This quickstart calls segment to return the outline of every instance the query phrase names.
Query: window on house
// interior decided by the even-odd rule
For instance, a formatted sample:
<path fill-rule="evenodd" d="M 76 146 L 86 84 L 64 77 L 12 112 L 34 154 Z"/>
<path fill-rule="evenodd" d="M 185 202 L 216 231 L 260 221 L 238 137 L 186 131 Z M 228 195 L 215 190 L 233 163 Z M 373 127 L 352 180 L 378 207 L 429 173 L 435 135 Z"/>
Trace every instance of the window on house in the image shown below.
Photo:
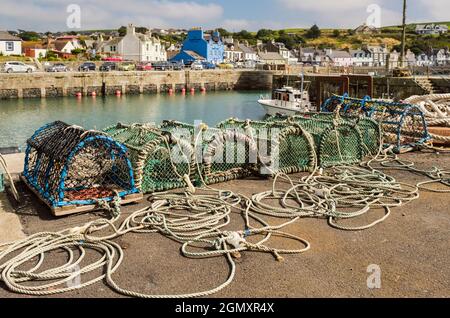
<path fill-rule="evenodd" d="M 149 51 L 150 47 L 148 43 L 146 46 L 146 50 Z"/>
<path fill-rule="evenodd" d="M 14 42 L 6 42 L 6 51 L 14 51 Z"/>

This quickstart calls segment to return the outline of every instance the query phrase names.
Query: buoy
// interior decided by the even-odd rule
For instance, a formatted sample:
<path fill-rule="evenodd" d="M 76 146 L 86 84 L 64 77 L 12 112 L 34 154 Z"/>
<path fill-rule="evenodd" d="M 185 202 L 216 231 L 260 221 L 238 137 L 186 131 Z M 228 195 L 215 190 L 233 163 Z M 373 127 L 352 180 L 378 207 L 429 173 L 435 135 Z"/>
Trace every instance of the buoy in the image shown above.
<path fill-rule="evenodd" d="M 119 90 L 116 90 L 115 95 L 117 96 L 121 96 L 122 94 L 123 93 Z"/>
<path fill-rule="evenodd" d="M 186 88 L 182 88 L 181 93 L 184 94 L 186 93 Z"/>
<path fill-rule="evenodd" d="M 91 91 L 91 96 L 94 97 L 98 96 L 97 95 L 97 94 L 94 90 L 92 93 Z"/>
<path fill-rule="evenodd" d="M 205 87 L 201 87 L 201 92 L 204 93 L 206 92 L 206 88 Z"/>
<path fill-rule="evenodd" d="M 170 95 L 173 94 L 173 90 L 174 89 L 170 88 L 169 87 L 168 92 Z"/>
<path fill-rule="evenodd" d="M 78 92 L 75 94 L 77 98 L 81 98 L 82 97 L 82 93 L 80 92 Z"/>
<path fill-rule="evenodd" d="M 191 94 L 194 94 L 195 92 L 195 88 L 191 88 L 190 90 Z"/>

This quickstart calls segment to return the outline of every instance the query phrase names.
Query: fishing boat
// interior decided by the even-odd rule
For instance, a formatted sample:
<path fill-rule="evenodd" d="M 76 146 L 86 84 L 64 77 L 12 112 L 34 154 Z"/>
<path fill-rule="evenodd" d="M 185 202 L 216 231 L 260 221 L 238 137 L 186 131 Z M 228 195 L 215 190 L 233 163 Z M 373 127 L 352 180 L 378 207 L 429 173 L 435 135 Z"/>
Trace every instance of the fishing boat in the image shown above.
<path fill-rule="evenodd" d="M 304 81 L 303 76 L 302 77 L 300 90 L 290 86 L 284 86 L 273 91 L 272 97 L 266 96 L 267 97 L 261 96 L 257 102 L 265 108 L 267 114 L 272 115 L 281 114 L 292 115 L 314 111 L 312 103 L 310 102 L 308 90 L 311 82 Z"/>

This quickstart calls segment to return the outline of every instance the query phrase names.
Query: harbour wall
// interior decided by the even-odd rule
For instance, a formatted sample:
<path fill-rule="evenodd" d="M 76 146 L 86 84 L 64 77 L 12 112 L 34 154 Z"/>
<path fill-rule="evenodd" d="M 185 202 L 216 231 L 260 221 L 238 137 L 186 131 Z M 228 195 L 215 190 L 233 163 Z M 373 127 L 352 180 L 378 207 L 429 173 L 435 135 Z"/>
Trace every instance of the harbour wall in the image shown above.
<path fill-rule="evenodd" d="M 78 94 L 89 95 L 94 92 L 98 95 L 112 95 L 118 91 L 122 94 L 153 94 L 167 92 L 171 89 L 176 92 L 184 89 L 189 90 L 193 88 L 197 90 L 204 88 L 208 91 L 225 90 L 268 90 L 272 88 L 273 75 L 282 75 L 281 71 L 229 70 L 215 70 L 189 71 L 161 71 L 139 72 L 103 72 L 47 73 L 19 74 L 0 74 L 0 99 L 76 96 Z"/>
<path fill-rule="evenodd" d="M 97 96 L 106 95 L 113 95 L 118 91 L 122 94 L 154 94 L 167 92 L 171 89 L 175 92 L 180 92 L 183 88 L 189 91 L 192 87 L 198 91 L 203 87 L 208 91 L 231 90 L 269 90 L 273 87 L 281 87 L 287 83 L 292 86 L 297 86 L 301 77 L 289 74 L 289 80 L 283 71 L 241 70 L 207 70 L 199 71 L 185 70 L 181 71 L 118 72 L 90 72 L 84 73 L 78 72 L 60 73 L 0 74 L 0 99 L 21 98 L 35 98 L 73 96 L 80 94 L 87 96 L 95 92 Z M 428 93 L 412 78 L 373 77 L 372 98 L 390 98 L 403 99 L 413 95 L 419 95 Z M 311 82 L 310 95 L 313 102 L 322 101 L 334 93 L 340 94 L 339 84 L 333 81 L 333 77 L 337 78 L 340 76 L 329 76 L 317 74 L 309 74 L 305 78 Z M 368 94 L 368 86 L 365 79 L 350 79 L 349 95 L 361 98 Z M 433 85 L 441 91 L 450 93 L 450 80 L 439 78 L 429 78 Z M 300 73 L 289 70 L 291 74 L 298 74 Z M 323 81 L 324 76 L 332 79 Z M 320 92 L 317 84 L 320 80 Z"/>

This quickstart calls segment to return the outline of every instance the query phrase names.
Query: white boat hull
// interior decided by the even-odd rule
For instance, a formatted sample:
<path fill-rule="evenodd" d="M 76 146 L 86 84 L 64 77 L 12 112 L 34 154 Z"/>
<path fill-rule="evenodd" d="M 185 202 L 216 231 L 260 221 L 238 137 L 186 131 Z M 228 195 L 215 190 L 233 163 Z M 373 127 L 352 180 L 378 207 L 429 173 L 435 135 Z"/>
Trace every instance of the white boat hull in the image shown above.
<path fill-rule="evenodd" d="M 258 100 L 258 103 L 264 107 L 266 111 L 267 114 L 271 115 L 282 114 L 289 115 L 293 115 L 306 112 L 307 107 L 289 107 L 288 105 L 284 106 L 278 105 L 272 100 Z"/>

